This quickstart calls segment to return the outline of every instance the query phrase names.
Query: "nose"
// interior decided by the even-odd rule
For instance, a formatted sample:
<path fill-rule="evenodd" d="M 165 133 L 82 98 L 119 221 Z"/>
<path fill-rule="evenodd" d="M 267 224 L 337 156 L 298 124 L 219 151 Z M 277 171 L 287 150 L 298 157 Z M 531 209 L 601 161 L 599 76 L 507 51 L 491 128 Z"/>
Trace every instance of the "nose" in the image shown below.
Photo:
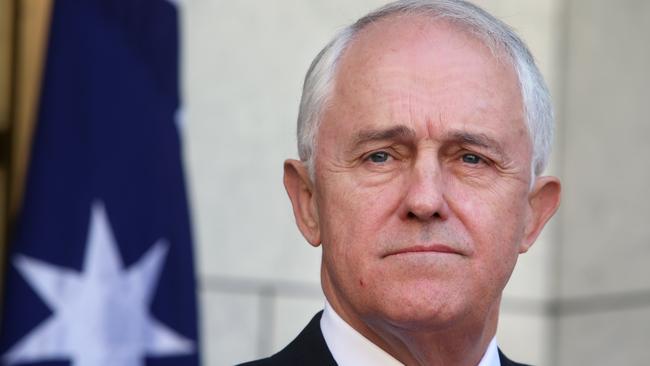
<path fill-rule="evenodd" d="M 444 220 L 448 218 L 450 210 L 446 199 L 444 181 L 440 164 L 437 158 L 427 157 L 416 161 L 408 177 L 406 194 L 403 204 L 403 215 L 405 219 L 423 221 L 428 221 L 437 219 Z"/>

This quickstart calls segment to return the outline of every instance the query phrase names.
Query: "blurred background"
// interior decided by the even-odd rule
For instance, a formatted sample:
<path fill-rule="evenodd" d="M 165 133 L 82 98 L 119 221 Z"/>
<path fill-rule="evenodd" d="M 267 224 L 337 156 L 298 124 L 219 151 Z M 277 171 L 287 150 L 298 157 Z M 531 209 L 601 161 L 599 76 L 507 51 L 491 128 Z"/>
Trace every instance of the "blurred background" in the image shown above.
<path fill-rule="evenodd" d="M 320 250 L 307 245 L 297 229 L 282 183 L 283 159 L 296 156 L 295 125 L 303 77 L 313 57 L 338 30 L 386 1 L 376 0 L 175 0 L 179 23 L 180 96 L 182 109 L 174 117 L 179 128 L 193 238 L 201 360 L 204 365 L 228 365 L 272 354 L 290 342 L 324 304 L 319 282 Z M 557 118 L 557 133 L 552 162 L 547 174 L 559 175 L 564 185 L 561 209 L 529 252 L 521 257 L 504 295 L 497 339 L 507 354 L 516 360 L 538 365 L 646 365 L 650 357 L 650 177 L 650 118 L 647 113 L 650 100 L 650 2 L 642 0 L 473 0 L 513 27 L 527 41 L 552 91 Z M 11 265 L 12 227 L 20 216 L 30 155 L 33 130 L 38 127 L 38 104 L 52 1 L 0 0 L 0 212 L 4 259 L 3 274 Z M 5 300 L 13 295 L 4 291 Z"/>

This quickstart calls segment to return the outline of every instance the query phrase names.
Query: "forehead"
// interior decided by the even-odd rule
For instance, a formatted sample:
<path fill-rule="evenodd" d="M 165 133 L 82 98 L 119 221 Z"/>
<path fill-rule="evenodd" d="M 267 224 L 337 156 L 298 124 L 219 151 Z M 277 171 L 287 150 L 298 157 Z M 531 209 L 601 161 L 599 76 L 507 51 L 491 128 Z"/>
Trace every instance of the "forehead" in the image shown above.
<path fill-rule="evenodd" d="M 411 121 L 481 120 L 485 128 L 495 127 L 486 121 L 487 116 L 495 120 L 496 124 L 509 124 L 519 130 L 525 129 L 523 109 L 517 76 L 509 58 L 501 51 L 494 52 L 471 32 L 443 19 L 434 19 L 410 15 L 388 17 L 368 25 L 355 36 L 339 62 L 332 95 L 332 102 L 325 111 L 324 120 L 341 119 L 341 115 L 346 116 L 346 127 L 353 127 L 364 122 L 378 122 L 377 114 L 383 114 L 387 123 L 403 123 L 405 108 Z"/>
<path fill-rule="evenodd" d="M 372 72 L 373 68 L 407 65 L 415 72 L 433 74 L 436 70 L 445 71 L 451 69 L 480 70 L 487 74 L 506 74 L 516 82 L 517 78 L 510 59 L 502 47 L 496 45 L 489 47 L 482 37 L 465 26 L 451 20 L 421 15 L 393 15 L 368 24 L 355 35 L 343 54 L 339 63 L 336 78 L 339 82 L 353 76 L 363 76 L 367 73 L 358 74 L 359 66 Z"/>

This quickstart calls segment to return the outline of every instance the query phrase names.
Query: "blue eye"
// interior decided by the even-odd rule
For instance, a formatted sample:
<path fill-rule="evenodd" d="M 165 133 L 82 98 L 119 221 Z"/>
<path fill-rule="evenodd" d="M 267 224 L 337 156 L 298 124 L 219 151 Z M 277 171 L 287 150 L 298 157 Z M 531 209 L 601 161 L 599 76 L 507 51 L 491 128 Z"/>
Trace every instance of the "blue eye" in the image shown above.
<path fill-rule="evenodd" d="M 389 159 L 390 155 L 386 152 L 380 151 L 381 152 L 376 152 L 369 155 L 368 159 L 374 163 L 383 163 L 387 161 Z"/>
<path fill-rule="evenodd" d="M 480 163 L 482 160 L 482 158 L 475 154 L 464 154 L 462 157 L 462 161 L 465 163 L 471 164 L 475 165 Z"/>

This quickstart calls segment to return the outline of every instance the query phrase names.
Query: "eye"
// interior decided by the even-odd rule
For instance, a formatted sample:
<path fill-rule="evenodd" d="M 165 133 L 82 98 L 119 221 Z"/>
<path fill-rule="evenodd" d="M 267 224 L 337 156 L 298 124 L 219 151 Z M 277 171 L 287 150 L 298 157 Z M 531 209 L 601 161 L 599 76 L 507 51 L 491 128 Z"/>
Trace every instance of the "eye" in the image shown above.
<path fill-rule="evenodd" d="M 462 156 L 462 161 L 465 163 L 475 165 L 480 164 L 483 160 L 481 157 L 475 154 L 468 153 L 463 155 Z"/>
<path fill-rule="evenodd" d="M 390 156 L 387 152 L 381 151 L 370 154 L 367 159 L 375 163 L 383 163 L 389 160 Z"/>

